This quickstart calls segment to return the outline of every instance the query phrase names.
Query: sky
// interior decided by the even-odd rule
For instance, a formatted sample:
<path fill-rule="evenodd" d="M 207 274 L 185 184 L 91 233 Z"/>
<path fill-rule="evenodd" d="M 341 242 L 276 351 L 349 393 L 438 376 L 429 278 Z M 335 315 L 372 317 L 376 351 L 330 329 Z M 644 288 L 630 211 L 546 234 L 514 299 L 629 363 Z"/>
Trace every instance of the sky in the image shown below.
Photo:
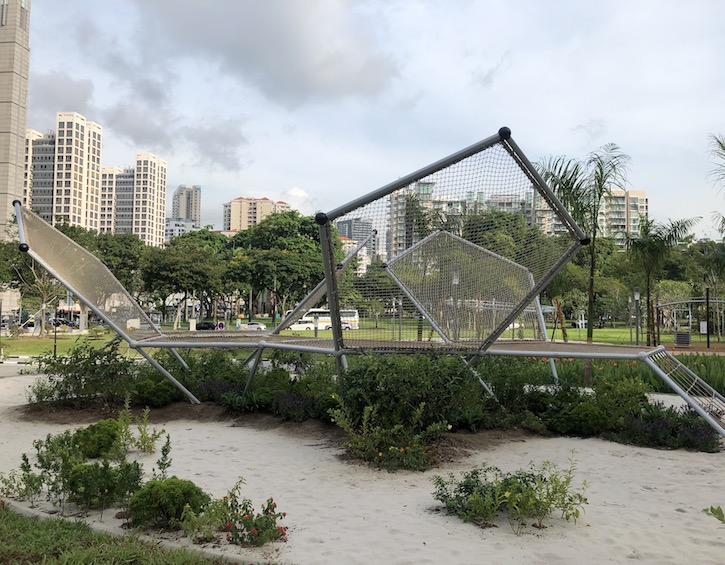
<path fill-rule="evenodd" d="M 558 155 L 581 159 L 607 143 L 616 143 L 629 157 L 628 188 L 648 192 L 650 217 L 661 222 L 701 216 L 696 236 L 717 238 L 711 213 L 725 213 L 725 192 L 713 182 L 712 173 L 720 163 L 712 155 L 711 135 L 725 135 L 725 3 L 720 0 L 545 0 L 62 0 L 32 0 L 28 127 L 44 132 L 53 130 L 57 111 L 76 111 L 103 126 L 103 166 L 132 166 L 137 152 L 151 152 L 168 161 L 169 198 L 179 184 L 202 186 L 202 224 L 221 229 L 223 204 L 237 197 L 263 197 L 285 201 L 305 214 L 331 210 L 510 126 L 513 138 L 532 163 Z"/>

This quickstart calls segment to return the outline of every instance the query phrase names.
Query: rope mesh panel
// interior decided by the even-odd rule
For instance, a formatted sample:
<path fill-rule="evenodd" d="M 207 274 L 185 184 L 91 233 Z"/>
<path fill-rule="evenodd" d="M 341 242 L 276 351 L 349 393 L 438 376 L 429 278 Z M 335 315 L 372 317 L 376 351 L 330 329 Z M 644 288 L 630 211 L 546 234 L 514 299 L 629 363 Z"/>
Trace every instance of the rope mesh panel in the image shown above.
<path fill-rule="evenodd" d="M 30 248 L 30 254 L 38 260 L 50 273 L 72 289 L 79 299 L 87 305 L 96 307 L 113 323 L 128 335 L 142 331 L 145 336 L 158 336 L 162 335 L 143 310 L 104 264 L 94 255 L 77 243 L 25 208 L 20 207 L 26 241 Z"/>
<path fill-rule="evenodd" d="M 337 281 L 340 311 L 358 310 L 359 329 L 343 332 L 344 348 L 418 350 L 427 342 L 433 350 L 445 342 L 450 349 L 468 350 L 482 346 L 491 338 L 537 340 L 543 337 L 531 293 L 537 285 L 546 283 L 580 244 L 568 214 L 549 198 L 547 189 L 537 183 L 538 176 L 527 168 L 508 143 L 499 141 L 468 157 L 366 203 L 335 219 L 334 225 L 351 250 L 373 232 L 376 236 L 361 248 L 351 269 Z"/>

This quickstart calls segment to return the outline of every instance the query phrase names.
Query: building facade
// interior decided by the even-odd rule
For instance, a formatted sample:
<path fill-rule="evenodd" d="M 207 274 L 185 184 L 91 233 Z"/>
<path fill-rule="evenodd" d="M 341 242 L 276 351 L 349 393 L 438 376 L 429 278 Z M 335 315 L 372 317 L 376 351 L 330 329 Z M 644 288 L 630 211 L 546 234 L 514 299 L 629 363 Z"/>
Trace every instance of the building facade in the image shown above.
<path fill-rule="evenodd" d="M 137 235 L 142 242 L 150 246 L 162 246 L 164 242 L 166 221 L 167 163 L 152 153 L 137 153 L 135 167 L 121 168 L 115 167 L 104 167 L 102 173 L 102 194 L 101 213 L 102 231 L 110 233 Z"/>
<path fill-rule="evenodd" d="M 224 204 L 224 210 L 223 231 L 240 231 L 245 230 L 260 223 L 263 219 L 273 214 L 291 210 L 290 204 L 280 201 L 276 202 L 272 201 L 267 198 L 251 198 L 241 197 Z"/>
<path fill-rule="evenodd" d="M 56 132 L 45 134 L 32 130 L 26 131 L 25 181 L 29 190 L 25 199 L 42 218 L 52 224 L 65 223 L 98 232 L 100 228 L 102 127 L 75 112 L 59 112 L 56 116 Z"/>
<path fill-rule="evenodd" d="M 185 185 L 179 185 L 172 195 L 172 213 L 170 219 L 179 220 L 191 220 L 194 228 L 200 229 L 201 225 L 201 186 L 195 185 L 188 187 Z"/>
<path fill-rule="evenodd" d="M 625 249 L 627 237 L 638 235 L 642 216 L 648 218 L 648 200 L 645 191 L 633 190 L 626 191 L 622 190 L 614 190 L 605 197 L 598 218 L 598 225 L 601 231 L 600 235 L 614 240 L 620 249 Z"/>
<path fill-rule="evenodd" d="M 28 88 L 29 62 L 30 0 L 0 0 L 0 238 L 4 239 L 10 236 L 5 231 L 14 217 L 13 200 L 23 200 L 23 192 L 25 165 L 25 145 Z"/>
<path fill-rule="evenodd" d="M 170 217 L 165 220 L 165 242 L 168 242 L 172 239 L 181 235 L 194 231 L 198 231 L 200 228 L 196 227 L 194 220 Z"/>

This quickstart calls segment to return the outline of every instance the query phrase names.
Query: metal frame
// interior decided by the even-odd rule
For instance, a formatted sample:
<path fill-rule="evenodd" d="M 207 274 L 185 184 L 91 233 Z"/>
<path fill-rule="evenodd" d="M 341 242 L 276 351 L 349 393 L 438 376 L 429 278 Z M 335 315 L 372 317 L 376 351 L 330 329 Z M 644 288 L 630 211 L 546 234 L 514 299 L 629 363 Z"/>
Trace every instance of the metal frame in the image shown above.
<path fill-rule="evenodd" d="M 14 202 L 19 231 L 20 250 L 29 254 L 44 267 L 134 349 L 184 393 L 191 402 L 196 404 L 200 401 L 177 380 L 148 353 L 147 348 L 170 349 L 177 360 L 188 369 L 176 348 L 211 348 L 255 349 L 245 362 L 253 364 L 245 390 L 249 389 L 265 348 L 332 355 L 336 359 L 340 388 L 344 387 L 344 374 L 347 369 L 346 355 L 363 352 L 363 348 L 345 346 L 341 327 L 337 283 L 340 274 L 347 264 L 370 240 L 364 241 L 340 263 L 336 265 L 332 240 L 331 222 L 343 215 L 388 195 L 436 172 L 499 143 L 519 162 L 521 168 L 551 207 L 560 213 L 567 228 L 574 237 L 574 243 L 536 284 L 532 276 L 532 287 L 526 296 L 483 343 L 470 350 L 447 338 L 441 328 L 435 328 L 445 341 L 442 351 L 450 347 L 450 352 L 469 358 L 466 362 L 467 367 L 489 393 L 494 394 L 475 370 L 476 360 L 486 355 L 549 358 L 555 378 L 558 382 L 553 358 L 626 359 L 643 361 L 712 426 L 725 437 L 725 429 L 719 419 L 714 416 L 657 365 L 657 359 L 669 359 L 677 371 L 681 371 L 713 399 L 725 407 L 725 400 L 715 392 L 706 389 L 697 375 L 683 366 L 661 347 L 648 351 L 637 348 L 616 347 L 606 348 L 581 344 L 560 344 L 549 341 L 538 297 L 540 293 L 589 239 L 562 205 L 512 139 L 508 128 L 501 128 L 497 134 L 326 213 L 318 213 L 315 218 L 319 228 L 325 278 L 270 335 L 261 335 L 250 341 L 224 340 L 202 341 L 173 339 L 163 334 L 144 312 L 145 321 L 159 333 L 152 338 L 136 339 L 103 313 L 100 308 L 65 280 L 35 251 L 28 244 L 19 201 Z M 310 304 L 319 301 L 326 293 L 331 314 L 333 339 L 330 347 L 322 340 L 301 338 L 294 341 L 279 341 L 279 332 L 290 324 L 294 317 Z M 510 324 L 533 302 L 546 340 L 532 343 L 508 342 L 498 339 Z M 370 347 L 365 349 L 392 352 L 413 353 L 430 349 L 401 349 L 394 347 Z M 410 293 L 405 292 L 422 314 L 425 310 Z M 402 289 L 406 289 L 388 268 L 389 273 Z M 128 298 L 134 302 L 133 297 L 121 286 Z"/>

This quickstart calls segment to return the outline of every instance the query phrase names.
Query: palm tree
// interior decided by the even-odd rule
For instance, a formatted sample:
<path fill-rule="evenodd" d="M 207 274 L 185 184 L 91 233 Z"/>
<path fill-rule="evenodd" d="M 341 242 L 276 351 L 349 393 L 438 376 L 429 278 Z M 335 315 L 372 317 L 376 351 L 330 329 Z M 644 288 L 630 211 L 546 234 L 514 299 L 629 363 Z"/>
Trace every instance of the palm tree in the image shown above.
<path fill-rule="evenodd" d="M 652 286 L 656 279 L 669 253 L 700 219 L 699 217 L 674 221 L 670 220 L 666 223 L 660 223 L 642 216 L 640 220 L 639 233 L 635 236 L 627 236 L 627 247 L 632 256 L 633 260 L 641 266 L 645 275 L 645 284 L 647 315 L 647 346 L 652 345 L 652 339 L 654 335 L 654 316 L 651 297 Z"/>
<path fill-rule="evenodd" d="M 569 159 L 564 156 L 554 157 L 538 165 L 540 174 L 575 220 L 590 238 L 588 249 L 589 269 L 587 323 L 587 341 L 592 342 L 595 312 L 594 282 L 596 270 L 596 251 L 598 231 L 598 217 L 605 197 L 615 189 L 624 189 L 626 185 L 627 167 L 629 163 L 629 156 L 623 153 L 617 145 L 610 143 L 592 152 L 583 160 Z"/>
<path fill-rule="evenodd" d="M 711 153 L 716 163 L 716 168 L 711 171 L 709 175 L 715 185 L 720 185 L 721 190 L 725 185 L 725 135 L 721 135 L 711 134 L 709 138 L 711 147 Z"/>

